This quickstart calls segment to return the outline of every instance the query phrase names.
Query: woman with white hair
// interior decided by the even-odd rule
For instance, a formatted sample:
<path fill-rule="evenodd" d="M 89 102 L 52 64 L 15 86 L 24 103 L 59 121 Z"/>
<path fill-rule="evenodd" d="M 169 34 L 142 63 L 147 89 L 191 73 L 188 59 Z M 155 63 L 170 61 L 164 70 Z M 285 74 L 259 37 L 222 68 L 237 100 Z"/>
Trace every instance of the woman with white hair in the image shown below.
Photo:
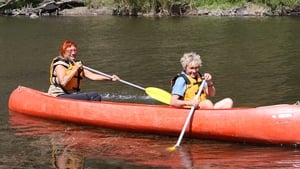
<path fill-rule="evenodd" d="M 212 75 L 208 73 L 201 74 L 199 71 L 202 65 L 202 61 L 199 55 L 193 52 L 189 53 L 185 53 L 180 60 L 183 70 L 174 81 L 174 86 L 173 84 L 172 90 L 171 105 L 177 107 L 184 107 L 188 108 L 193 106 L 196 108 L 206 109 L 210 109 L 214 108 L 217 109 L 226 108 L 230 108 L 233 106 L 233 102 L 231 98 L 226 98 L 214 104 L 213 104 L 211 100 L 207 99 L 207 96 L 214 96 L 216 92 L 212 79 Z M 199 90 L 203 80 L 205 81 L 202 92 L 199 98 L 195 97 Z"/>

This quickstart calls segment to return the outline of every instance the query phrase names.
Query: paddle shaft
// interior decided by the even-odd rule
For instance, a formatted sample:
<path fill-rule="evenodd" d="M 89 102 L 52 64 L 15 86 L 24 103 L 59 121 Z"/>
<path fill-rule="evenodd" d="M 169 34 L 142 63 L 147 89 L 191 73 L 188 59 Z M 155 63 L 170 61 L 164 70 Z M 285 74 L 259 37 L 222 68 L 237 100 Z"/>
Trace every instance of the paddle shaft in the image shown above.
<path fill-rule="evenodd" d="M 91 68 L 86 66 L 83 66 L 83 68 L 92 72 L 95 73 L 105 76 L 105 77 L 112 78 L 112 76 L 107 74 Z M 122 83 L 126 84 L 133 87 L 140 89 L 145 91 L 146 89 L 142 87 L 126 81 L 121 79 L 119 81 Z"/>
<path fill-rule="evenodd" d="M 126 84 L 133 87 L 137 88 L 141 90 L 143 90 L 152 98 L 165 104 L 170 104 L 171 96 L 171 94 L 166 91 L 163 90 L 158 88 L 153 87 L 149 87 L 145 88 L 142 87 L 126 81 L 120 79 L 119 81 L 122 83 Z M 86 66 L 83 66 L 83 68 L 94 73 L 102 75 L 109 78 L 112 78 L 112 76 L 105 73 L 99 71 Z"/>
<path fill-rule="evenodd" d="M 189 112 L 188 116 L 182 129 L 179 137 L 175 146 L 175 147 L 179 147 L 182 139 L 184 135 L 186 128 L 189 123 L 192 116 L 195 110 L 195 106 L 192 106 L 192 107 Z M 197 99 L 198 99 L 203 89 L 205 82 L 205 80 L 203 80 L 201 84 L 200 88 L 196 96 L 194 97 Z"/>

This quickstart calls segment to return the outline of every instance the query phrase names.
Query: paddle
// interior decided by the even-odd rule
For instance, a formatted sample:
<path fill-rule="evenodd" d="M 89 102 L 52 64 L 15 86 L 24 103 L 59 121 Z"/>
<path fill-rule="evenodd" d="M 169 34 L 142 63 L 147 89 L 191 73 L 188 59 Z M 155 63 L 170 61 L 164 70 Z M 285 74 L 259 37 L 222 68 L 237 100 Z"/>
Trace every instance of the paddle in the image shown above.
<path fill-rule="evenodd" d="M 188 116 L 182 129 L 179 137 L 176 144 L 174 146 L 167 148 L 167 150 L 172 151 L 176 150 L 176 147 L 179 147 L 184 134 L 187 126 L 190 121 L 191 118 L 194 112 L 195 108 L 195 105 L 194 107 L 193 105 L 189 112 Z M 195 95 L 195 99 L 198 99 L 202 91 L 204 86 L 205 80 L 203 80 L 200 86 L 200 88 L 196 96 Z"/>
<path fill-rule="evenodd" d="M 143 90 L 152 98 L 156 100 L 169 105 L 170 103 L 171 98 L 171 94 L 166 91 L 165 90 L 153 87 L 150 87 L 144 88 L 135 84 L 128 82 L 124 80 L 120 79 L 119 81 L 122 83 L 126 84 L 133 87 L 137 88 L 141 90 Z M 86 66 L 83 66 L 83 68 L 97 74 L 99 74 L 109 78 L 112 78 L 112 76 L 105 73 L 99 71 Z"/>

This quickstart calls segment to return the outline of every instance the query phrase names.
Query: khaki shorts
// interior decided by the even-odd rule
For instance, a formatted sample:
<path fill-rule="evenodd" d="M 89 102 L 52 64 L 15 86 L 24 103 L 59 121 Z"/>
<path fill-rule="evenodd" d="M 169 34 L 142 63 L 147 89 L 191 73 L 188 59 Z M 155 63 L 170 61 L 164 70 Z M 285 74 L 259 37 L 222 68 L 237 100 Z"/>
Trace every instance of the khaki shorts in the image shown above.
<path fill-rule="evenodd" d="M 57 96 L 63 94 L 65 94 L 64 90 L 60 87 L 58 87 L 54 85 L 50 85 L 48 90 L 48 94 L 49 94 L 56 97 Z"/>

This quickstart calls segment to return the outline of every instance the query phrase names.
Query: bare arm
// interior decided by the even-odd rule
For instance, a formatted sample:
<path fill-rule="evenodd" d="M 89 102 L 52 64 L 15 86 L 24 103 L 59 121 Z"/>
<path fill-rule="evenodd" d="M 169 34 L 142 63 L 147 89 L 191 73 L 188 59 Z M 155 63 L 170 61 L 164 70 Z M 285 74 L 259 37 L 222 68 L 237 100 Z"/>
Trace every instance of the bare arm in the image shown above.
<path fill-rule="evenodd" d="M 198 105 L 198 101 L 197 99 L 189 100 L 191 101 L 181 100 L 179 95 L 172 95 L 171 100 L 171 101 L 170 105 L 173 106 L 178 107 L 191 106 L 195 106 L 197 109 Z"/>
<path fill-rule="evenodd" d="M 212 82 L 208 82 L 208 88 L 206 90 L 208 95 L 211 96 L 215 96 L 216 92 L 216 90 Z"/>
<path fill-rule="evenodd" d="M 207 88 L 204 89 L 207 95 L 211 96 L 215 96 L 216 92 L 216 90 L 214 86 L 212 81 L 212 77 L 209 73 L 205 73 L 204 76 L 205 81 L 206 79 L 207 84 Z"/>
<path fill-rule="evenodd" d="M 98 74 L 96 74 L 88 70 L 84 69 L 84 76 L 91 80 L 105 80 L 109 81 L 112 79 Z"/>
<path fill-rule="evenodd" d="M 54 70 L 55 72 L 60 85 L 62 85 L 64 88 L 67 84 L 77 72 L 80 67 L 76 66 L 72 69 L 70 73 L 68 75 L 66 72 L 67 69 L 63 66 L 61 65 L 57 65 Z"/>
<path fill-rule="evenodd" d="M 86 69 L 84 69 L 84 76 L 91 80 L 101 80 L 99 81 L 103 80 L 112 81 L 117 81 L 121 79 L 117 76 L 115 75 L 110 76 L 112 77 L 108 77 L 98 74 L 94 73 Z"/>

